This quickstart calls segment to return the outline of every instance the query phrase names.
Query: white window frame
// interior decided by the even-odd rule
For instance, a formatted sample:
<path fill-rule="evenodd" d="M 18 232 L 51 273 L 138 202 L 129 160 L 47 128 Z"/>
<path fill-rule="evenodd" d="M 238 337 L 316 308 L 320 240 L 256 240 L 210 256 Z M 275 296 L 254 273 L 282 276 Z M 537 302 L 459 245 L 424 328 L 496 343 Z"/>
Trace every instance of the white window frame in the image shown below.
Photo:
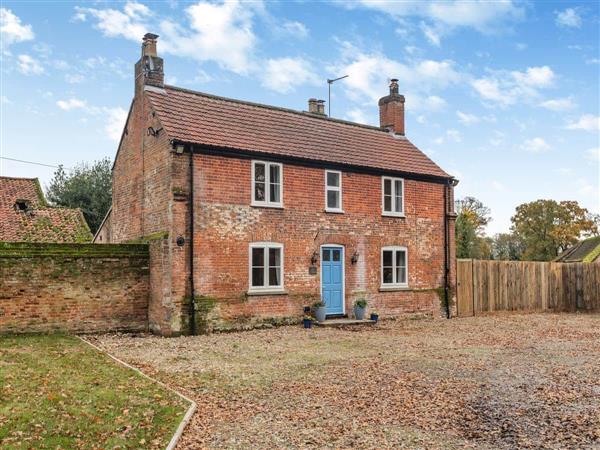
<path fill-rule="evenodd" d="M 381 280 L 380 284 L 382 289 L 391 288 L 408 288 L 409 268 L 408 251 L 407 247 L 401 246 L 386 246 L 381 248 L 380 272 Z M 397 282 L 396 277 L 396 251 L 404 251 L 405 255 L 406 267 L 406 282 L 402 283 Z M 393 278 L 395 281 L 391 283 L 384 283 L 384 276 L 383 272 L 384 268 L 384 251 L 392 251 L 393 253 L 392 262 Z"/>
<path fill-rule="evenodd" d="M 283 207 L 283 165 L 280 163 L 256 160 L 252 160 L 251 181 L 251 190 L 252 188 L 251 196 L 251 205 L 254 206 L 266 207 L 281 208 Z M 256 164 L 265 164 L 265 201 L 259 201 L 255 199 L 255 172 Z M 274 202 L 270 201 L 271 188 L 270 177 L 270 166 L 278 166 L 280 174 L 280 202 Z"/>
<path fill-rule="evenodd" d="M 405 198 L 404 191 L 405 181 L 403 178 L 395 177 L 383 176 L 381 184 L 381 202 L 382 214 L 383 216 L 400 217 L 405 217 Z M 392 191 L 392 211 L 385 211 L 385 180 L 390 180 Z M 401 181 L 402 189 L 401 198 L 402 196 L 402 207 L 401 211 L 397 212 L 395 210 L 396 202 L 395 181 Z"/>
<path fill-rule="evenodd" d="M 248 281 L 248 293 L 279 293 L 284 292 L 284 247 L 282 243 L 270 242 L 253 242 L 249 244 L 249 254 L 248 258 L 249 264 L 248 272 L 249 276 Z M 264 249 L 264 279 L 266 283 L 268 283 L 269 277 L 269 253 L 268 249 L 275 248 L 280 249 L 280 285 L 276 286 L 269 286 L 268 284 L 264 286 L 252 286 L 252 250 L 255 248 L 260 248 Z"/>
<path fill-rule="evenodd" d="M 325 212 L 343 213 L 343 205 L 342 200 L 343 196 L 342 191 L 342 172 L 334 170 L 325 170 L 325 175 L 324 179 L 325 183 Z M 330 208 L 328 205 L 328 191 L 334 191 L 339 193 L 339 208 Z M 338 174 L 339 178 L 339 187 L 333 186 L 329 186 L 327 178 L 329 173 L 333 173 Z"/>

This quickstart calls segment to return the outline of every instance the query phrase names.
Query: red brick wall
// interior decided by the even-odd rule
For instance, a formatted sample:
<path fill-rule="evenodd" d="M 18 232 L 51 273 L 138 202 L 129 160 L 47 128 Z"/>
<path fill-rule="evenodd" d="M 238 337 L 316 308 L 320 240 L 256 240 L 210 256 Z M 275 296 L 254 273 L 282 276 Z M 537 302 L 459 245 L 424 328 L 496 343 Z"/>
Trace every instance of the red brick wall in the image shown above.
<path fill-rule="evenodd" d="M 381 216 L 381 177 L 349 172 L 343 172 L 343 214 L 324 213 L 324 169 L 283 164 L 283 193 L 284 209 L 251 207 L 251 160 L 195 154 L 195 277 L 196 293 L 216 301 L 209 314 L 218 323 L 251 317 L 296 316 L 302 315 L 302 306 L 310 303 L 320 295 L 320 267 L 315 275 L 309 275 L 310 257 L 323 244 L 340 244 L 345 246 L 345 296 L 346 312 L 350 313 L 355 299 L 365 295 L 370 306 L 385 316 L 416 312 L 438 314 L 442 306 L 437 289 L 444 286 L 444 185 L 405 179 L 405 218 L 385 217 Z M 284 285 L 287 295 L 267 296 L 247 296 L 249 242 L 272 241 L 284 244 Z M 408 250 L 409 274 L 409 289 L 392 292 L 380 292 L 380 269 L 381 247 L 390 245 L 406 246 Z M 350 258 L 356 251 L 360 255 L 357 264 L 351 264 Z M 180 223 L 181 231 L 186 223 Z"/>
<path fill-rule="evenodd" d="M 0 333 L 46 332 L 53 331 L 88 332 L 100 332 L 118 330 L 147 330 L 148 293 L 149 289 L 148 253 L 146 246 L 127 246 L 71 244 L 3 243 L 0 247 Z"/>

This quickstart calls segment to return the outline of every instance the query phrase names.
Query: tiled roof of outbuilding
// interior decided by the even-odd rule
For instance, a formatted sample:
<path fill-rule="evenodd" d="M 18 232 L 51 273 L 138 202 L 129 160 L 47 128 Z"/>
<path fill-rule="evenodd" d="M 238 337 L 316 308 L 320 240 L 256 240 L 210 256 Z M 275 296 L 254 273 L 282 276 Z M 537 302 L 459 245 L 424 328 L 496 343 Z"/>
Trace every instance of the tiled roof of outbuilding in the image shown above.
<path fill-rule="evenodd" d="M 24 178 L 0 177 L 0 241 L 60 242 L 88 242 L 93 237 L 80 209 L 52 207 L 48 206 L 43 195 L 39 182 L 36 178 Z M 23 202 L 26 206 L 26 210 L 20 210 L 15 206 L 17 202 Z"/>
<path fill-rule="evenodd" d="M 554 260 L 558 262 L 595 262 L 596 260 L 600 260 L 600 236 L 589 238 L 578 242 L 574 245 L 565 251 Z"/>
<path fill-rule="evenodd" d="M 443 178 L 452 178 L 408 140 L 378 128 L 287 109 L 235 100 L 169 86 L 165 86 L 164 90 L 148 89 L 146 93 L 168 135 L 178 141 L 215 147 L 340 164 L 377 169 L 387 171 Z"/>

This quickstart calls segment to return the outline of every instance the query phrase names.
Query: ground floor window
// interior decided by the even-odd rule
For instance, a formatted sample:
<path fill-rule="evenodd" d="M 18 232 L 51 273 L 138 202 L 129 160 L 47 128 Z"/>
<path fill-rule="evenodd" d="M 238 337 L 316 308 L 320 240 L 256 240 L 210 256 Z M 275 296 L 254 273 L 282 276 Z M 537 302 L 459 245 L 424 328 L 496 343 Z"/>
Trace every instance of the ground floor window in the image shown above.
<path fill-rule="evenodd" d="M 249 281 L 250 291 L 261 291 L 283 289 L 283 245 L 278 243 L 264 242 L 250 244 L 250 268 Z"/>
<path fill-rule="evenodd" d="M 381 279 L 381 283 L 383 287 L 408 287 L 408 264 L 407 251 L 406 247 L 390 246 L 382 248 Z"/>

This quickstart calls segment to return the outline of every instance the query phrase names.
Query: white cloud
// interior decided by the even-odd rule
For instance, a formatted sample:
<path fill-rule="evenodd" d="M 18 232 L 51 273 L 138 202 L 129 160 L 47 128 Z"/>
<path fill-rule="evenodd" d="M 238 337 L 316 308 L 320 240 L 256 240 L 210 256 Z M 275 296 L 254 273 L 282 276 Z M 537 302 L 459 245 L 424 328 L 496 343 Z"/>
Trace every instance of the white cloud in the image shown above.
<path fill-rule="evenodd" d="M 469 125 L 477 123 L 481 120 L 476 116 L 472 114 L 461 112 L 463 111 L 457 110 L 456 113 L 460 122 L 466 125 Z"/>
<path fill-rule="evenodd" d="M 571 98 L 559 98 L 555 99 L 551 99 L 540 103 L 540 106 L 553 111 L 559 111 L 570 110 L 576 107 L 576 105 Z"/>
<path fill-rule="evenodd" d="M 85 79 L 85 78 L 82 74 L 74 73 L 70 73 L 65 75 L 65 81 L 70 84 L 77 84 L 82 83 Z"/>
<path fill-rule="evenodd" d="M 71 98 L 66 100 L 58 100 L 56 103 L 59 108 L 63 110 L 68 111 L 75 109 L 87 109 L 87 105 L 85 101 L 75 98 Z"/>
<path fill-rule="evenodd" d="M 396 0 L 358 0 L 354 2 L 338 2 L 338 4 L 351 8 L 361 6 L 385 13 L 407 25 L 402 19 L 408 17 L 417 17 L 423 19 L 420 28 L 430 42 L 435 45 L 439 45 L 441 37 L 449 33 L 454 29 L 460 27 L 472 28 L 484 33 L 493 32 L 506 28 L 506 23 L 524 17 L 525 9 L 512 0 L 490 2 L 482 0 L 478 0 L 466 2 L 461 0 L 431 1 L 406 0 L 401 2 Z"/>
<path fill-rule="evenodd" d="M 528 45 L 525 43 L 517 43 L 515 47 L 516 47 L 517 50 L 522 51 L 528 48 Z"/>
<path fill-rule="evenodd" d="M 516 71 L 497 71 L 491 72 L 490 76 L 479 78 L 470 82 L 472 86 L 483 100 L 497 103 L 503 106 L 510 105 L 537 97 L 540 89 L 547 88 L 553 85 L 555 79 L 555 75 L 552 69 L 546 65 L 539 67 L 529 67 L 524 72 Z"/>
<path fill-rule="evenodd" d="M 23 54 L 18 56 L 18 69 L 22 74 L 27 75 L 39 75 L 44 73 L 44 69 L 37 59 L 35 59 L 29 55 Z"/>
<path fill-rule="evenodd" d="M 108 37 L 123 37 L 135 41 L 140 41 L 149 28 L 142 22 L 146 15 L 135 13 L 146 6 L 130 2 L 125 4 L 123 11 L 111 8 L 103 9 L 89 8 L 76 6 L 74 20 L 81 21 L 86 21 L 89 16 L 96 19 L 96 23 L 95 27 Z"/>
<path fill-rule="evenodd" d="M 7 51 L 10 46 L 15 43 L 31 40 L 33 40 L 35 35 L 30 24 L 21 24 L 21 19 L 10 10 L 5 8 L 0 8 L 0 32 L 1 50 Z"/>
<path fill-rule="evenodd" d="M 591 114 L 584 114 L 575 122 L 569 123 L 566 128 L 571 130 L 600 131 L 600 116 L 595 116 Z"/>
<path fill-rule="evenodd" d="M 0 97 L 0 104 L 11 104 L 12 102 L 7 96 L 3 95 L 1 96 Z"/>
<path fill-rule="evenodd" d="M 586 59 L 585 63 L 588 64 L 600 64 L 600 58 L 588 58 L 590 59 Z"/>
<path fill-rule="evenodd" d="M 139 3 L 135 2 L 127 2 L 124 7 L 124 11 L 126 15 L 132 18 L 149 16 L 153 14 L 150 9 L 143 4 Z"/>
<path fill-rule="evenodd" d="M 580 28 L 582 23 L 582 20 L 576 8 L 568 8 L 563 11 L 557 12 L 555 21 L 558 26 Z"/>
<path fill-rule="evenodd" d="M 286 93 L 293 91 L 296 85 L 305 83 L 314 84 L 318 84 L 320 80 L 313 70 L 310 63 L 302 58 L 281 58 L 277 59 L 270 59 L 266 61 L 262 82 L 262 85 L 277 92 Z"/>
<path fill-rule="evenodd" d="M 353 108 L 355 109 L 352 109 L 347 112 L 348 120 L 359 123 L 364 124 L 369 124 L 369 121 L 364 111 L 358 108 Z"/>
<path fill-rule="evenodd" d="M 277 27 L 277 31 L 283 34 L 287 34 L 288 35 L 299 39 L 303 39 L 307 37 L 309 33 L 309 31 L 306 26 L 302 23 L 297 21 L 285 21 L 283 24 Z"/>
<path fill-rule="evenodd" d="M 433 140 L 432 142 L 437 145 L 441 145 L 445 142 L 453 142 L 458 143 L 462 142 L 462 137 L 461 133 L 457 130 L 453 129 L 448 129 L 445 133 L 445 134 L 434 139 Z"/>
<path fill-rule="evenodd" d="M 533 153 L 539 153 L 544 152 L 550 149 L 550 147 L 543 138 L 539 137 L 534 138 L 525 140 L 521 147 L 524 150 Z"/>
<path fill-rule="evenodd" d="M 398 78 L 401 93 L 405 95 L 407 103 L 412 110 L 440 110 L 447 104 L 444 100 L 431 92 L 437 89 L 442 89 L 461 80 L 461 75 L 455 68 L 455 63 L 450 60 L 437 61 L 433 60 L 421 60 L 407 64 L 391 59 L 380 53 L 367 53 L 363 52 L 348 42 L 343 42 L 341 50 L 341 60 L 328 68 L 331 73 L 350 76 L 341 82 L 348 97 L 355 102 L 375 104 L 382 96 L 386 95 L 389 78 Z"/>
<path fill-rule="evenodd" d="M 424 124 L 428 121 L 424 115 L 418 115 L 416 119 L 417 123 Z"/>
<path fill-rule="evenodd" d="M 125 124 L 127 117 L 127 111 L 119 106 L 115 108 L 103 108 L 106 115 L 106 120 L 104 129 L 107 135 L 111 140 L 115 141 L 119 141 L 121 137 Z"/>
<path fill-rule="evenodd" d="M 586 153 L 586 158 L 591 160 L 600 162 L 600 147 L 596 147 L 598 148 L 592 148 L 587 150 Z"/>

